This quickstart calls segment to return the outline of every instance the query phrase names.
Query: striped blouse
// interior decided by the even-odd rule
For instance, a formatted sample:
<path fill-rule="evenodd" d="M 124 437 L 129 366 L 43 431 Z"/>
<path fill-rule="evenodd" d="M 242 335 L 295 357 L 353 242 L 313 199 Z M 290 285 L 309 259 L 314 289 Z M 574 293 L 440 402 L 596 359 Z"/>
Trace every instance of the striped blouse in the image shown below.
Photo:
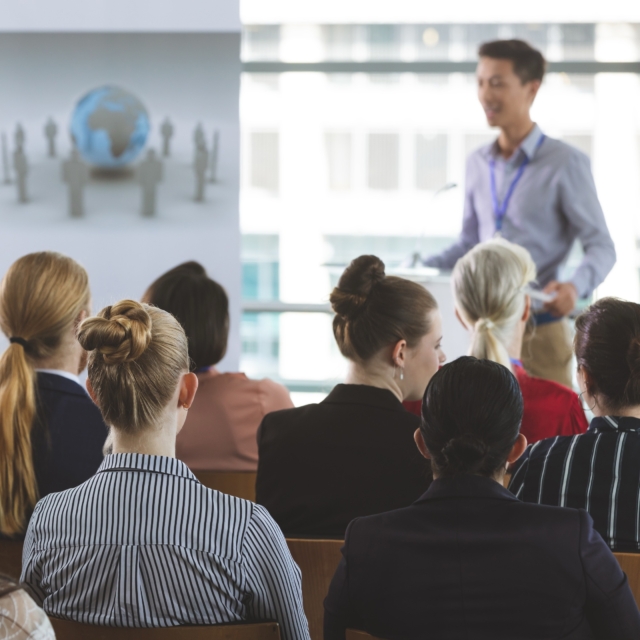
<path fill-rule="evenodd" d="M 284 640 L 308 639 L 308 627 L 302 604 L 300 571 L 292 559 L 281 531 L 263 507 L 205 488 L 183 463 L 173 458 L 135 454 L 116 454 L 107 456 L 95 476 L 74 489 L 48 495 L 37 504 L 29 524 L 24 547 L 22 580 L 48 614 L 91 624 L 134 627 L 160 627 L 182 625 L 208 625 L 246 621 L 277 620 Z"/>
<path fill-rule="evenodd" d="M 540 441 L 529 447 L 515 466 L 509 489 L 522 501 L 584 509 L 592 516 L 595 528 L 614 551 L 640 551 L 640 420 L 636 418 L 607 416 L 594 418 L 587 432 L 583 435 L 556 437 Z"/>

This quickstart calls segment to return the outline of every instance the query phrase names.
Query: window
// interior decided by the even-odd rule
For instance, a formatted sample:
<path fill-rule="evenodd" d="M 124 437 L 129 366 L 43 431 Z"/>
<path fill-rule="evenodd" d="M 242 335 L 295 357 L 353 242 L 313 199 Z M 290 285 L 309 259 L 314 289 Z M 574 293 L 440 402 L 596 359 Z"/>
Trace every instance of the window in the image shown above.
<path fill-rule="evenodd" d="M 351 187 L 351 171 L 352 155 L 351 151 L 352 137 L 350 133 L 326 133 L 325 139 L 329 188 L 333 190 L 349 190 Z"/>
<path fill-rule="evenodd" d="M 419 134 L 415 138 L 416 146 L 416 154 L 415 158 L 416 174 L 416 186 L 418 189 L 435 191 L 444 186 L 447 180 L 447 136 L 442 134 L 427 135 Z"/>
<path fill-rule="evenodd" d="M 391 133 L 371 133 L 368 137 L 368 185 L 371 189 L 386 190 L 394 190 L 398 189 L 399 179 L 399 135 Z"/>
<path fill-rule="evenodd" d="M 257 188 L 266 190 L 272 192 L 278 192 L 279 188 L 279 134 L 276 132 L 253 132 L 251 135 L 251 186 Z"/>

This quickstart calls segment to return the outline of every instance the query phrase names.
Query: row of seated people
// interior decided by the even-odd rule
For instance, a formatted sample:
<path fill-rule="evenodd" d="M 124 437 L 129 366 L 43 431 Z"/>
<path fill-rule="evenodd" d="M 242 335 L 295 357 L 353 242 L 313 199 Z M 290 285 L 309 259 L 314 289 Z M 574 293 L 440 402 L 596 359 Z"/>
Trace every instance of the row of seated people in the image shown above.
<path fill-rule="evenodd" d="M 51 253 L 29 255 L 15 263 L 5 278 L 0 297 L 0 322 L 11 343 L 1 362 L 0 417 L 7 447 L 2 460 L 14 484 L 11 495 L 0 494 L 3 534 L 21 534 L 30 518 L 22 579 L 50 614 L 96 623 L 131 626 L 217 623 L 243 619 L 277 618 L 286 637 L 305 637 L 306 624 L 299 599 L 299 576 L 280 533 L 343 536 L 350 520 L 397 509 L 437 502 L 461 509 L 453 521 L 429 512 L 440 539 L 415 538 L 433 551 L 453 532 L 473 536 L 478 513 L 464 513 L 483 497 L 514 499 L 495 482 L 526 447 L 518 427 L 526 422 L 527 400 L 521 376 L 525 419 L 514 410 L 508 416 L 515 434 L 508 453 L 490 424 L 499 423 L 506 385 L 519 404 L 522 394 L 509 369 L 516 369 L 529 303 L 524 288 L 533 278 L 529 254 L 503 241 L 479 246 L 457 265 L 454 277 L 458 314 L 473 331 L 475 355 L 498 361 L 493 370 L 460 359 L 436 373 L 445 358 L 439 347 L 442 329 L 436 303 L 425 289 L 403 279 L 385 276 L 383 263 L 371 256 L 360 257 L 346 270 L 332 296 L 335 338 L 351 365 L 347 384 L 338 386 L 322 404 L 268 414 L 259 430 L 258 500 L 266 509 L 210 491 L 199 485 L 186 466 L 173 458 L 191 424 L 206 433 L 206 419 L 229 394 L 223 392 L 214 404 L 205 395 L 202 410 L 186 414 L 203 396 L 194 390 L 212 371 L 189 372 L 191 350 L 217 331 L 210 319 L 199 343 L 186 318 L 196 319 L 202 297 L 188 297 L 189 283 L 212 283 L 196 265 L 184 265 L 160 278 L 144 296 L 157 307 L 126 300 L 89 319 L 87 274 L 70 259 Z M 605 498 L 617 507 L 619 487 L 640 468 L 633 455 L 639 399 L 632 395 L 639 306 L 605 299 L 581 316 L 576 344 L 581 384 L 595 415 L 603 417 L 583 436 L 552 439 L 554 443 L 570 441 L 564 450 L 562 488 L 554 504 L 592 509 Z M 588 582 L 612 604 L 606 612 L 590 590 L 571 591 L 574 616 L 566 616 L 567 598 L 528 637 L 547 637 L 579 620 L 595 629 L 635 629 L 637 610 L 627 607 L 628 588 L 608 549 L 584 515 L 572 515 L 586 541 L 559 527 L 557 537 L 572 547 L 575 560 L 585 548 L 602 570 Z M 442 442 L 428 432 L 438 419 L 427 420 L 429 390 L 423 398 L 423 421 L 402 408 L 401 401 L 418 399 L 447 375 L 454 377 L 457 397 L 442 409 L 440 429 L 451 437 Z M 343 562 L 328 600 L 328 637 L 339 637 L 341 624 L 354 620 L 348 610 L 357 595 L 345 581 L 349 551 L 360 548 L 349 533 Z M 375 565 L 382 556 L 394 561 L 413 596 L 404 606 L 427 607 L 420 594 L 436 590 L 439 573 L 421 578 L 424 591 L 416 590 L 412 570 L 423 565 L 388 550 L 372 553 L 369 570 L 385 575 L 391 567 Z M 549 383 L 550 396 L 565 400 L 552 403 L 545 422 L 552 435 L 581 432 L 580 422 L 570 417 L 578 400 L 570 390 Z M 527 450 L 512 482 L 523 482 L 519 492 L 549 503 L 551 474 L 536 479 L 536 453 L 547 440 Z M 473 566 L 469 582 L 495 600 L 497 584 L 479 570 L 483 554 L 505 547 L 501 530 L 495 529 L 494 549 L 482 552 L 486 531 L 466 558 Z M 586 485 L 580 495 L 579 478 L 568 479 L 584 438 L 598 434 Z M 515 637 L 510 618 L 497 615 L 505 603 L 496 602 L 495 615 L 462 621 L 472 628 L 489 624 L 492 637 Z M 605 527 L 598 528 L 612 548 L 622 548 L 622 509 L 610 508 Z M 449 609 L 439 602 L 431 618 L 444 635 L 459 602 L 445 583 L 451 600 Z M 554 526 L 544 521 L 546 510 L 530 506 L 524 513 L 540 518 L 540 567 Z M 598 471 L 606 468 L 609 446 L 597 446 L 611 436 L 621 471 L 614 480 Z M 96 406 L 72 378 L 83 368 L 89 351 L 88 387 Z M 463 296 L 466 281 L 488 307 L 477 311 Z M 362 617 L 354 622 L 384 637 L 399 635 Z M 552 575 L 542 571 L 529 577 L 541 607 L 552 605 L 533 586 Z M 496 370 L 496 392 L 474 395 Z M 98 463 L 81 478 L 82 466 L 92 446 Z M 110 426 L 112 455 L 102 458 L 106 422 Z M 605 336 L 612 340 L 598 351 L 600 369 L 588 358 Z M 546 448 L 542 474 L 551 464 L 557 445 Z M 602 386 L 603 369 L 609 382 L 612 367 L 618 369 L 614 385 Z M 162 284 L 173 279 L 173 290 L 162 301 Z M 549 571 L 568 572 L 548 555 Z M 449 467 L 452 441 L 461 463 Z M 136 593 L 132 606 L 118 606 L 119 599 Z M 386 609 L 373 599 L 361 612 Z M 368 517 L 350 526 L 366 533 Z M 432 460 L 433 470 L 421 462 L 420 450 Z M 209 421 L 209 432 L 230 423 Z M 527 483 L 536 483 L 546 491 L 527 491 Z M 387 542 L 403 543 L 400 529 Z M 471 518 L 471 531 L 455 530 Z M 399 623 L 402 609 L 387 610 Z M 488 304 L 494 290 L 503 303 Z M 624 381 L 624 403 L 615 393 Z M 188 331 L 159 307 L 172 311 Z M 59 491 L 40 501 L 31 515 L 37 497 Z M 38 369 L 35 398 L 32 370 Z M 625 541 L 637 551 L 637 537 Z M 456 407 L 467 412 L 453 420 Z M 263 416 L 268 403 L 259 398 Z"/>

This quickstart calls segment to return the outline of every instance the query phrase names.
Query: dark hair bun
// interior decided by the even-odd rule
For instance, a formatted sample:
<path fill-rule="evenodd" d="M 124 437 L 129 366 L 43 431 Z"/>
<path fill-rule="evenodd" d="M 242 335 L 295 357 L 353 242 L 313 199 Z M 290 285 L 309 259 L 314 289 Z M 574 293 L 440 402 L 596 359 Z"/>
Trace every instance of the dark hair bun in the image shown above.
<path fill-rule="evenodd" d="M 345 270 L 330 296 L 330 300 L 333 310 L 340 316 L 347 318 L 359 313 L 362 309 L 371 293 L 385 278 L 385 265 L 377 256 L 369 255 L 363 255 L 353 260 Z"/>
<path fill-rule="evenodd" d="M 193 275 L 202 276 L 207 276 L 207 273 L 205 269 L 201 264 L 196 261 L 188 261 L 177 266 L 171 271 L 180 271 L 189 273 Z"/>
<path fill-rule="evenodd" d="M 150 343 L 152 335 L 152 320 L 144 305 L 136 301 L 130 300 L 123 300 L 115 305 L 106 307 L 96 316 L 86 319 L 80 326 L 78 333 L 78 339 L 82 347 L 88 351 L 96 351 L 102 355 L 106 364 L 120 364 L 135 360 L 142 355 Z"/>
<path fill-rule="evenodd" d="M 447 465 L 448 470 L 453 473 L 474 473 L 482 468 L 489 450 L 488 446 L 481 440 L 472 434 L 464 434 L 448 441 L 442 449 L 442 455 Z"/>

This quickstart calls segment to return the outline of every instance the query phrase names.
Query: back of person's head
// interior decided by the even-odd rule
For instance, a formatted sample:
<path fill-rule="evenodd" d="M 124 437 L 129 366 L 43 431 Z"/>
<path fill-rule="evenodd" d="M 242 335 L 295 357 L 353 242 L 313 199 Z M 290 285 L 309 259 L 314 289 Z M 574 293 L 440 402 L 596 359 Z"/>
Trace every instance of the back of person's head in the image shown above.
<path fill-rule="evenodd" d="M 542 81 L 546 67 L 546 61 L 541 53 L 526 42 L 518 39 L 511 39 L 507 40 L 498 40 L 484 43 L 479 47 L 478 54 L 480 58 L 484 57 L 496 59 L 509 60 L 513 63 L 513 71 L 520 79 L 523 85 L 534 80 Z"/>
<path fill-rule="evenodd" d="M 574 346 L 578 367 L 587 374 L 587 385 L 590 396 L 600 396 L 608 410 L 615 411 L 625 407 L 640 405 L 640 304 L 609 297 L 600 299 L 584 311 L 576 320 Z"/>
<path fill-rule="evenodd" d="M 86 319 L 80 326 L 77 337 L 83 348 L 90 352 L 88 368 L 88 378 L 98 405 L 107 424 L 130 434 L 138 433 L 153 425 L 166 408 L 177 388 L 181 375 L 189 370 L 189 361 L 187 340 L 181 325 L 171 314 L 149 305 L 130 300 L 124 300 L 100 310 L 97 316 Z"/>
<path fill-rule="evenodd" d="M 522 319 L 526 306 L 526 295 L 524 288 L 536 278 L 536 268 L 528 250 L 502 239 L 495 239 L 476 246 L 457 262 L 453 270 L 452 279 L 456 308 L 463 321 L 472 332 L 472 339 L 469 354 L 482 359 L 486 358 L 510 368 L 508 349 L 518 323 Z"/>
<path fill-rule="evenodd" d="M 229 329 L 229 304 L 227 295 L 223 287 L 208 276 L 204 268 L 198 263 L 193 261 L 184 263 L 168 271 L 152 283 L 143 297 L 143 301 L 171 313 L 181 324 L 187 336 L 189 345 L 189 356 L 197 369 L 216 365 L 226 354 Z"/>
<path fill-rule="evenodd" d="M 31 432 L 36 412 L 35 365 L 38 361 L 56 355 L 66 337 L 90 305 L 90 294 L 88 276 L 85 270 L 72 259 L 54 252 L 40 252 L 27 255 L 14 262 L 5 275 L 0 288 L 0 329 L 12 341 L 0 359 L 0 532 L 9 536 L 23 530 L 28 513 L 36 503 L 38 495 L 31 446 Z"/>
<path fill-rule="evenodd" d="M 437 303 L 431 294 L 421 285 L 399 277 L 386 276 L 384 263 L 377 256 L 363 255 L 353 260 L 344 272 L 330 296 L 331 305 L 336 314 L 333 321 L 333 331 L 341 353 L 351 361 L 366 362 L 384 348 L 402 339 L 406 340 L 408 348 L 413 348 L 431 329 L 430 312 L 437 310 Z"/>
<path fill-rule="evenodd" d="M 470 356 L 464 356 L 442 367 L 432 378 L 423 397 L 421 431 L 424 442 L 430 454 L 434 473 L 439 477 L 448 477 L 468 474 L 492 477 L 504 469 L 508 457 L 518 437 L 523 413 L 523 399 L 517 380 L 507 368 L 489 360 L 480 360 Z"/>

